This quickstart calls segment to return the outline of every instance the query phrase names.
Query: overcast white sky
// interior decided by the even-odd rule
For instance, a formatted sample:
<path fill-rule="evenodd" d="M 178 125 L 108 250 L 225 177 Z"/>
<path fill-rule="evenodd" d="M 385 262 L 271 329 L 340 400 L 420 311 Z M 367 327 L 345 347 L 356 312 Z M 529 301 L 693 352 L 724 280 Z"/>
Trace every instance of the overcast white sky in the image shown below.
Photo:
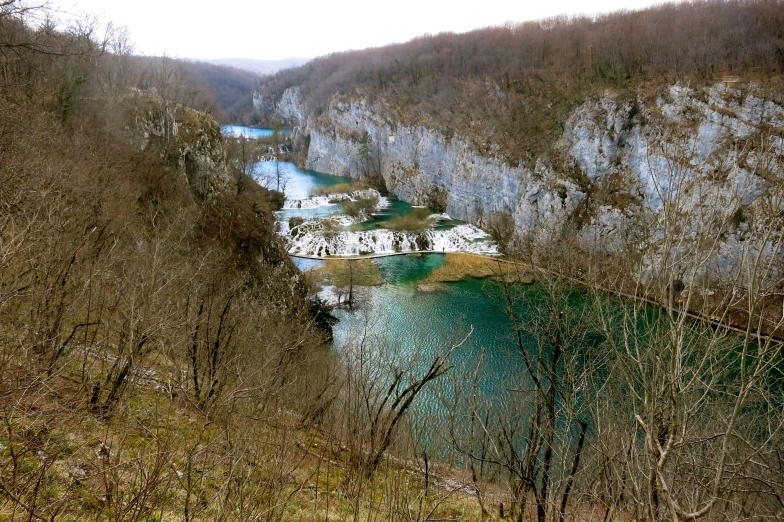
<path fill-rule="evenodd" d="M 209 58 L 243 58 L 272 59 L 294 57 L 312 57 L 349 49 L 358 49 L 405 41 L 420 35 L 447 31 L 462 32 L 477 28 L 564 14 L 606 12 L 624 8 L 633 9 L 661 2 L 654 0 L 551 0 L 529 1 L 501 0 L 389 0 L 383 1 L 361 0 L 212 0 L 52 0 L 50 4 L 61 11 L 61 18 L 92 14 L 129 28 L 136 53 L 151 55 L 167 54 L 174 57 Z"/>

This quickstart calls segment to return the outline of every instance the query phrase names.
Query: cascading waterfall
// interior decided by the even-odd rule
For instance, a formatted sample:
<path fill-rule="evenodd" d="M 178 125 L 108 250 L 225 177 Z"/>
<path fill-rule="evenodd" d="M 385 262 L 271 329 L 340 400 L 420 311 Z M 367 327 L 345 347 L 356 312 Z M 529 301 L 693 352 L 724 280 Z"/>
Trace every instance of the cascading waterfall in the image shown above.
<path fill-rule="evenodd" d="M 465 252 L 489 255 L 497 255 L 498 251 L 496 246 L 483 231 L 470 224 L 462 224 L 448 230 L 427 230 L 420 232 L 395 231 L 384 229 L 364 231 L 314 232 L 297 233 L 291 240 L 288 251 L 291 255 L 307 257 L 324 257 L 335 256 L 344 257 L 384 255 L 413 252 Z"/>
<path fill-rule="evenodd" d="M 397 231 L 380 227 L 367 230 L 349 230 L 353 226 L 368 220 L 369 216 L 363 213 L 357 216 L 335 214 L 318 218 L 302 219 L 292 226 L 292 221 L 280 219 L 278 233 L 288 240 L 287 249 L 290 255 L 311 258 L 378 256 L 418 252 L 464 252 L 488 255 L 499 255 L 497 246 L 486 233 L 473 225 L 453 222 L 449 216 L 442 214 L 430 216 L 430 227 L 420 231 Z M 374 212 L 389 207 L 390 202 L 373 189 L 364 189 L 347 193 L 317 195 L 304 199 L 287 199 L 282 210 L 291 218 L 292 212 L 309 210 L 336 205 L 343 201 L 378 200 Z"/>
<path fill-rule="evenodd" d="M 381 196 L 379 192 L 373 189 L 363 189 L 354 191 L 350 193 L 337 193 L 321 195 L 316 195 L 303 199 L 286 199 L 281 210 L 305 210 L 334 205 L 343 201 L 355 201 L 363 199 L 377 199 L 378 201 L 376 208 L 381 209 L 385 208 L 389 205 L 388 198 Z"/>

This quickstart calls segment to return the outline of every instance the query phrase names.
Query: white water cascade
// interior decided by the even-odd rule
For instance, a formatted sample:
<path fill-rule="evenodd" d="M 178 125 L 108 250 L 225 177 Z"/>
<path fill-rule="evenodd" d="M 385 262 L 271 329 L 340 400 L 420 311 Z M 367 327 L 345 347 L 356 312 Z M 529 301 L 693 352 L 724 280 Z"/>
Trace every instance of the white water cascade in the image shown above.
<path fill-rule="evenodd" d="M 418 252 L 463 252 L 487 255 L 499 255 L 496 243 L 483 231 L 471 224 L 454 224 L 446 214 L 431 215 L 431 227 L 420 231 L 401 231 L 379 228 L 368 230 L 350 230 L 351 227 L 368 219 L 365 213 L 354 217 L 338 214 L 323 217 L 304 219 L 297 221 L 282 219 L 278 222 L 278 233 L 287 240 L 287 250 L 290 255 L 309 258 L 380 256 Z M 284 204 L 283 211 L 310 210 L 333 205 L 346 200 L 354 201 L 376 199 L 378 203 L 372 212 L 389 207 L 389 201 L 373 189 L 364 189 L 345 194 L 341 193 L 311 196 L 305 199 L 287 199 Z M 437 223 L 444 223 L 448 226 L 433 227 Z"/>
<path fill-rule="evenodd" d="M 315 195 L 305 199 L 286 199 L 281 210 L 308 210 L 333 205 L 345 200 L 356 201 L 362 199 L 377 199 L 378 201 L 376 208 L 381 209 L 385 208 L 389 205 L 387 197 L 381 196 L 379 192 L 373 189 L 362 189 L 347 193 L 338 193 L 319 195 Z"/>
<path fill-rule="evenodd" d="M 292 255 L 304 257 L 315 257 L 319 258 L 333 256 L 346 257 L 384 255 L 412 252 L 465 252 L 489 255 L 499 255 L 495 243 L 489 240 L 487 234 L 471 224 L 462 224 L 448 230 L 427 230 L 420 232 L 395 231 L 384 229 L 366 231 L 310 232 L 299 233 L 291 237 L 288 252 Z"/>

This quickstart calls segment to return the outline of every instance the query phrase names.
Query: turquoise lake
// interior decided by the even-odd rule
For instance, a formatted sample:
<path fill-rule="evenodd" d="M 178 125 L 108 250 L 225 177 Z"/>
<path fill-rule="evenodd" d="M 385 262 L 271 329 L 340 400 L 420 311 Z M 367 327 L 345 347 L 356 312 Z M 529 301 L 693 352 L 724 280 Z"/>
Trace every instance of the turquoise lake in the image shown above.
<path fill-rule="evenodd" d="M 512 335 L 513 330 L 496 295 L 497 287 L 491 280 L 469 279 L 454 283 L 440 283 L 433 289 L 422 290 L 420 283 L 434 269 L 443 264 L 445 256 L 441 254 L 412 254 L 373 259 L 387 283 L 383 285 L 366 289 L 359 311 L 338 310 L 336 314 L 340 321 L 334 332 L 336 346 L 340 348 L 359 338 L 369 323 L 371 337 L 377 345 L 397 350 L 402 354 L 421 357 L 426 360 L 434 354 L 462 341 L 471 332 L 467 340 L 454 354 L 452 362 L 460 373 L 471 372 L 482 351 L 485 358 L 482 383 L 484 391 L 493 395 L 502 392 L 506 383 L 514 382 L 523 369 Z"/>
<path fill-rule="evenodd" d="M 468 279 L 454 283 L 422 284 L 430 273 L 444 263 L 446 255 L 437 253 L 418 253 L 372 258 L 385 282 L 380 286 L 360 288 L 357 306 L 352 310 L 337 307 L 332 313 L 340 320 L 333 330 L 335 350 L 342 352 L 363 341 L 390 364 L 398 367 L 420 359 L 425 366 L 435 353 L 447 351 L 453 344 L 462 343 L 450 360 L 452 370 L 435 384 L 425 389 L 416 409 L 427 416 L 416 415 L 419 419 L 427 418 L 437 422 L 445 416 L 442 399 L 451 396 L 452 385 L 466 390 L 479 360 L 484 361 L 478 375 L 483 395 L 487 397 L 507 397 L 516 390 L 527 387 L 527 380 L 512 326 L 503 309 L 498 285 L 489 279 Z M 258 163 L 254 171 L 258 181 L 268 183 L 280 172 L 287 200 L 307 199 L 315 189 L 343 184 L 356 184 L 352 179 L 301 169 L 292 163 L 271 161 Z M 388 207 L 374 213 L 358 226 L 367 230 L 382 226 L 384 221 L 412 211 L 412 205 L 390 197 Z M 342 205 L 337 204 L 309 209 L 290 209 L 277 212 L 277 218 L 282 221 L 295 217 L 306 219 L 320 218 L 341 213 Z M 302 272 L 320 267 L 325 261 L 300 257 L 291 257 Z M 448 220 L 435 223 L 440 228 L 454 226 L 459 221 Z M 537 293 L 541 289 L 532 284 L 524 291 Z M 504 410 L 506 400 L 502 399 L 495 407 Z"/>
<path fill-rule="evenodd" d="M 431 284 L 425 281 L 430 273 L 445 263 L 446 254 L 420 252 L 371 258 L 384 280 L 383 285 L 356 289 L 359 296 L 353 311 L 343 306 L 332 311 L 339 321 L 333 328 L 334 347 L 337 352 L 352 350 L 361 342 L 376 357 L 383 359 L 387 369 L 413 367 L 420 375 L 436 353 L 445 353 L 453 344 L 462 343 L 449 360 L 451 371 L 423 390 L 416 403 L 412 420 L 426 428 L 421 436 L 426 444 L 441 444 L 436 440 L 448 425 L 447 404 L 457 394 L 469 394 L 475 381 L 482 400 L 487 400 L 499 414 L 519 412 L 522 391 L 531 389 L 532 385 L 525 369 L 512 323 L 505 313 L 499 284 L 490 279 L 467 279 L 457 282 Z M 257 176 L 268 179 L 279 169 L 285 178 L 285 193 L 287 200 L 308 198 L 314 189 L 355 182 L 348 178 L 300 169 L 291 163 L 261 162 L 256 167 Z M 517 319 L 526 322 L 541 310 L 536 300 L 545 296 L 544 288 L 535 283 L 516 288 L 525 298 L 515 303 Z M 382 226 L 389 217 L 412 212 L 412 205 L 390 198 L 389 206 L 367 217 L 359 226 L 370 228 Z M 276 212 L 281 221 L 297 216 L 306 219 L 319 218 L 343 212 L 340 203 L 307 210 L 299 208 Z M 303 272 L 320 267 L 326 261 L 292 256 L 294 262 Z M 570 293 L 569 308 L 580 309 L 588 303 L 581 292 Z M 536 340 L 524 334 L 525 349 L 530 354 L 537 350 Z M 436 222 L 435 227 L 453 227 L 457 221 Z M 589 345 L 598 346 L 600 338 L 586 340 Z"/>
<path fill-rule="evenodd" d="M 359 306 L 353 311 L 343 308 L 333 311 L 339 322 L 334 329 L 335 348 L 340 351 L 366 334 L 375 346 L 404 360 L 421 357 L 423 361 L 459 342 L 473 329 L 471 335 L 452 357 L 453 372 L 462 375 L 472 371 L 481 354 L 484 353 L 484 366 L 481 373 L 483 390 L 490 395 L 502 394 L 509 386 L 519 386 L 523 369 L 510 322 L 503 312 L 499 298 L 494 295 L 498 286 L 490 280 L 470 279 L 454 283 L 444 283 L 423 289 L 420 282 L 444 262 L 446 256 L 435 252 L 381 257 L 373 259 L 385 281 L 382 286 L 362 288 Z M 287 179 L 285 197 L 293 199 L 305 198 L 316 188 L 356 182 L 350 179 L 301 169 L 290 163 L 281 162 L 278 166 Z M 313 217 L 340 212 L 340 205 L 308 210 L 286 210 L 278 213 L 278 219 L 287 219 L 292 216 Z M 380 222 L 392 215 L 408 213 L 412 207 L 403 201 L 391 200 L 390 207 L 371 218 L 370 222 Z M 428 407 L 438 415 L 439 394 L 446 393 L 447 383 L 443 382 L 425 394 L 423 407 Z M 324 261 L 293 257 L 295 264 L 303 271 L 319 267 Z M 276 169 L 275 162 L 262 162 L 255 169 L 262 176 L 269 176 Z"/>

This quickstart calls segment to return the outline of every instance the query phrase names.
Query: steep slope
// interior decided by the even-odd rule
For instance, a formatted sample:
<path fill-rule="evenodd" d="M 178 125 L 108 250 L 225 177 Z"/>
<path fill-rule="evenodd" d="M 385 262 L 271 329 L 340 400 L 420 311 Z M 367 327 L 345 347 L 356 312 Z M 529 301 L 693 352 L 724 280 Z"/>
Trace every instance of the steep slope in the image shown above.
<path fill-rule="evenodd" d="M 216 512 L 234 513 L 234 506 L 223 508 L 229 497 L 212 487 L 227 469 L 250 471 L 238 456 L 250 450 L 231 426 L 238 390 L 253 407 L 293 409 L 306 389 L 320 379 L 306 368 L 329 367 L 325 331 L 315 326 L 306 288 L 273 229 L 269 193 L 229 168 L 219 126 L 210 116 L 157 94 L 140 92 L 132 76 L 111 75 L 121 70 L 102 67 L 107 61 L 89 35 L 31 28 L 25 24 L 27 14 L 48 15 L 45 10 L 12 1 L 0 4 L 0 151 L 0 409 L 4 427 L 0 440 L 0 519 L 145 520 L 214 518 Z M 191 464 L 215 475 L 210 485 L 183 480 Z M 276 430 L 267 423 L 255 423 L 254 432 L 272 434 Z M 286 451 L 297 451 L 288 437 L 278 446 Z M 195 465 L 194 454 L 212 455 Z M 223 443 L 241 451 L 230 457 Z"/>
<path fill-rule="evenodd" d="M 252 94 L 261 82 L 260 74 L 228 64 L 216 64 L 197 61 L 193 62 L 183 61 L 185 67 L 193 71 L 193 74 L 200 78 L 215 96 L 216 100 L 231 123 L 250 123 L 253 116 Z"/>
<path fill-rule="evenodd" d="M 116 53 L 104 53 L 95 58 L 100 64 L 99 72 L 93 73 L 101 77 L 104 84 L 104 93 L 119 96 L 125 95 L 124 87 L 130 86 L 141 92 L 151 93 L 209 113 L 213 117 L 223 123 L 235 123 L 242 124 L 251 123 L 255 116 L 252 104 L 253 92 L 259 85 L 260 77 L 255 73 L 227 66 L 177 59 L 166 56 L 156 57 L 135 56 L 125 51 Z"/>
<path fill-rule="evenodd" d="M 382 107 L 389 119 L 406 125 L 420 124 L 446 134 L 461 133 L 479 153 L 494 151 L 513 163 L 522 162 L 532 165 L 562 133 L 566 119 L 575 107 L 607 88 L 623 90 L 643 84 L 666 85 L 680 80 L 708 84 L 727 76 L 768 79 L 780 74 L 783 70 L 784 8 L 779 0 L 666 4 L 644 10 L 578 18 L 563 17 L 456 34 L 446 33 L 418 38 L 405 44 L 335 54 L 314 60 L 299 68 L 283 71 L 265 81 L 257 96 L 259 108 L 270 109 L 289 87 L 299 87 L 305 109 L 315 115 L 325 112 L 333 95 L 362 99 Z"/>
<path fill-rule="evenodd" d="M 681 84 L 663 87 L 653 99 L 607 94 L 591 98 L 568 115 L 563 134 L 532 167 L 511 164 L 495 154 L 480 154 L 459 133 L 449 136 L 423 126 L 400 125 L 386 120 L 384 109 L 361 102 L 334 102 L 319 120 L 306 122 L 309 141 L 307 168 L 359 178 L 367 174 L 363 161 L 361 135 L 369 136 L 371 161 L 377 163 L 389 191 L 409 202 L 445 208 L 454 217 L 479 222 L 493 213 L 512 214 L 519 233 L 537 232 L 557 237 L 568 223 L 577 223 L 589 238 L 606 234 L 617 216 L 663 211 L 664 202 L 677 190 L 692 197 L 690 205 L 697 206 L 703 194 L 696 193 L 697 187 L 715 186 L 728 199 L 722 206 L 728 213 L 750 205 L 774 182 L 782 161 L 780 142 L 784 127 L 784 111 L 771 92 L 752 87 L 744 91 L 720 83 L 708 88 L 693 89 Z M 282 116 L 296 113 L 294 109 L 282 103 L 279 112 Z"/>
<path fill-rule="evenodd" d="M 355 177 L 379 176 L 390 191 L 406 201 L 445 209 L 451 216 L 483 225 L 511 216 L 517 236 L 551 241 L 569 236 L 572 247 L 600 254 L 622 254 L 655 243 L 668 216 L 680 215 L 685 241 L 693 241 L 709 224 L 723 244 L 701 272 L 732 273 L 739 241 L 768 229 L 781 206 L 784 116 L 780 82 L 782 38 L 784 4 L 777 1 L 750 2 L 665 5 L 637 12 L 625 12 L 588 19 L 558 19 L 456 35 L 446 34 L 418 39 L 402 45 L 331 56 L 273 77 L 256 94 L 253 102 L 262 115 L 295 126 L 307 168 Z M 661 253 L 648 253 L 652 264 Z M 672 38 L 662 38 L 677 26 Z"/>

